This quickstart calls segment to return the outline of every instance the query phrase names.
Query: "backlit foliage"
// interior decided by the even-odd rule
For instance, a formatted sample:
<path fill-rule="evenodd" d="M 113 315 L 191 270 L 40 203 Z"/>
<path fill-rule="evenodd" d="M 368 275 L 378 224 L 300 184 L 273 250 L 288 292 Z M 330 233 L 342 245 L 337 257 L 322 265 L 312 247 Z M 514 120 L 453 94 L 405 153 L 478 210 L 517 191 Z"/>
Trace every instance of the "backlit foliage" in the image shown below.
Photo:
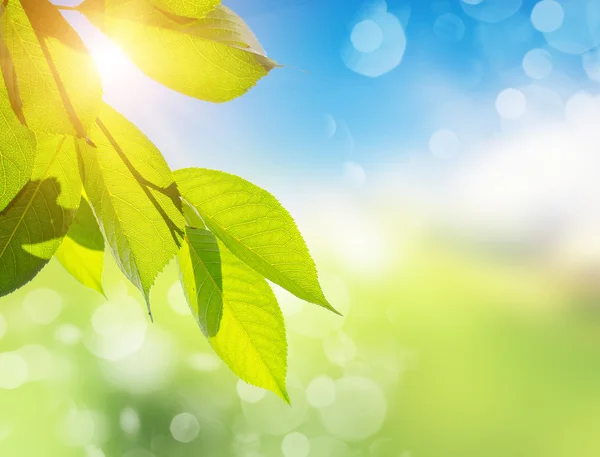
<path fill-rule="evenodd" d="M 0 296 L 11 293 L 33 279 L 54 255 L 79 282 L 102 293 L 103 250 L 110 251 L 124 275 L 142 292 L 150 311 L 150 292 L 158 274 L 176 256 L 185 293 L 195 319 L 219 356 L 245 381 L 271 390 L 289 402 L 286 389 L 287 347 L 283 316 L 267 280 L 274 282 L 300 298 L 335 311 L 323 295 L 315 267 L 305 243 L 291 216 L 271 194 L 234 175 L 203 169 L 170 170 L 161 153 L 138 128 L 102 101 L 102 85 L 91 57 L 79 36 L 50 0 L 6 0 L 0 4 L 0 58 L 3 81 L 0 90 Z M 215 0 L 85 0 L 77 9 L 126 52 L 130 59 L 151 78 L 185 95 L 213 102 L 226 102 L 245 93 L 275 67 L 242 19 Z"/>

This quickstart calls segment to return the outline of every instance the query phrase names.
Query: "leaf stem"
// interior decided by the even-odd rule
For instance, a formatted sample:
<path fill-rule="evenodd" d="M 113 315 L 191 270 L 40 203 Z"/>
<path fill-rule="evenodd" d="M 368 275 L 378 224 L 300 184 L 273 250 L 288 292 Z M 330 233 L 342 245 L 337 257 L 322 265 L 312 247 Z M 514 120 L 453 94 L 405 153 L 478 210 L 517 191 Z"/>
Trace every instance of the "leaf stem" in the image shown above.
<path fill-rule="evenodd" d="M 79 7 L 77 6 L 70 6 L 56 5 L 56 8 L 62 11 L 79 11 Z"/>

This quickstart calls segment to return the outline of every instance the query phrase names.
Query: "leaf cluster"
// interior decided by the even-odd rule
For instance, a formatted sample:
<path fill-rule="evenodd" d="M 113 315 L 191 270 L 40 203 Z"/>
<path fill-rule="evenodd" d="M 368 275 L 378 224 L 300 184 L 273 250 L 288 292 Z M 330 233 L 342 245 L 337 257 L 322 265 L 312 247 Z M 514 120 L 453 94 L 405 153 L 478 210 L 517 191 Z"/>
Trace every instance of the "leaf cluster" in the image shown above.
<path fill-rule="evenodd" d="M 0 84 L 0 297 L 25 285 L 54 257 L 81 283 L 103 293 L 101 277 L 105 250 L 110 252 L 124 275 L 142 292 L 150 311 L 150 292 L 158 274 L 175 256 L 188 304 L 201 330 L 221 358 L 244 381 L 273 391 L 289 402 L 286 390 L 287 346 L 283 317 L 267 279 L 302 299 L 335 311 L 324 297 L 310 253 L 292 217 L 270 193 L 237 176 L 213 170 L 192 168 L 172 172 L 158 149 L 135 125 L 102 101 L 102 86 L 91 56 L 76 32 L 50 0 L 5 0 L 0 3 L 0 68 L 4 84 Z M 212 102 L 226 102 L 245 93 L 277 65 L 268 57 L 245 22 L 217 0 L 85 0 L 77 9 L 126 52 L 132 61 L 151 78 L 185 95 Z"/>

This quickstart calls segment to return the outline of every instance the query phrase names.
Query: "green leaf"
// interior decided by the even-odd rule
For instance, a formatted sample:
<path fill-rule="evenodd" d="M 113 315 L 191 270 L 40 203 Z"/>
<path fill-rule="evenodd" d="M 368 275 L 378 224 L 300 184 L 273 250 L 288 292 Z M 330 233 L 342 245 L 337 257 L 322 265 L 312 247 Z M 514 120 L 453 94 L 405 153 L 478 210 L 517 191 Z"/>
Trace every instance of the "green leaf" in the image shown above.
<path fill-rule="evenodd" d="M 202 331 L 206 337 L 213 337 L 217 335 L 221 321 L 223 305 L 222 300 L 223 283 L 220 253 L 216 238 L 210 231 L 200 228 L 187 227 L 185 240 L 178 255 L 178 261 L 181 279 L 186 297 Z"/>
<path fill-rule="evenodd" d="M 6 92 L 8 96 L 11 106 L 16 116 L 22 124 L 26 125 L 26 121 L 23 114 L 21 98 L 19 92 L 16 72 L 12 58 L 4 37 L 0 33 L 0 70 L 4 80 Z M 0 17 L 4 14 L 5 9 L 4 5 L 0 5 Z"/>
<path fill-rule="evenodd" d="M 57 259 L 67 271 L 82 284 L 105 295 L 102 285 L 102 277 L 104 258 L 104 240 L 94 215 L 86 199 L 82 197 L 78 211 L 67 235 L 55 255 Z"/>
<path fill-rule="evenodd" d="M 202 328 L 205 322 L 213 322 L 208 325 L 210 342 L 216 352 L 239 377 L 249 383 L 273 391 L 289 403 L 289 399 L 285 385 L 287 366 L 287 345 L 283 317 L 271 288 L 261 276 L 243 263 L 223 245 L 219 243 L 220 263 L 222 271 L 222 289 L 219 285 L 219 274 L 216 269 L 215 240 L 206 230 L 188 228 L 186 241 L 178 257 L 184 289 L 191 300 L 191 307 Z M 217 333 L 213 335 L 214 325 L 220 307 L 222 313 Z M 211 298 L 215 294 L 220 295 L 218 300 Z M 206 318 L 201 314 L 207 312 L 210 315 Z"/>
<path fill-rule="evenodd" d="M 166 162 L 158 150 L 135 126 L 109 106 L 105 105 L 94 128 L 90 129 L 90 137 L 97 147 L 86 145 L 81 149 L 84 172 L 84 186 L 91 205 L 98 220 L 100 228 L 120 268 L 127 277 L 144 295 L 149 307 L 149 293 L 156 277 L 179 250 L 184 233 L 185 224 L 181 209 L 181 200 L 171 172 Z"/>
<path fill-rule="evenodd" d="M 8 69 L 3 64 L 2 69 L 6 80 L 12 78 L 11 90 L 13 106 L 20 107 L 28 126 L 35 131 L 75 135 L 84 138 L 86 134 L 86 127 L 95 120 L 101 103 L 102 91 L 100 81 L 93 61 L 75 30 L 71 27 L 54 5 L 47 0 L 11 0 L 5 5 L 5 10 L 0 19 L 0 32 L 5 44 L 5 52 L 10 56 L 16 79 L 7 73 Z"/>
<path fill-rule="evenodd" d="M 145 0 L 86 0 L 80 7 L 81 11 L 119 45 L 146 74 L 157 81 L 183 94 L 213 102 L 224 102 L 240 96 L 252 87 L 273 68 L 277 65 L 266 57 L 256 38 L 241 18 L 227 8 L 220 6 L 199 19 L 193 19 L 167 14 Z"/>
<path fill-rule="evenodd" d="M 156 7 L 175 15 L 191 18 L 201 18 L 211 11 L 215 9 L 216 6 L 220 4 L 220 0 L 148 0 Z"/>
<path fill-rule="evenodd" d="M 36 143 L 34 134 L 25 126 L 19 120 L 13 111 L 8 93 L 5 88 L 0 85 L 0 212 L 4 209 L 30 179 L 35 157 Z"/>
<path fill-rule="evenodd" d="M 197 210 L 190 204 L 186 201 L 182 199 L 183 208 L 183 212 L 187 225 L 193 228 L 201 228 L 206 229 L 206 226 L 202 220 Z"/>
<path fill-rule="evenodd" d="M 305 243 L 294 221 L 290 215 L 270 193 L 239 177 L 218 171 L 194 168 L 175 171 L 175 176 L 182 196 L 197 209 L 209 229 L 241 260 L 271 281 L 286 289 L 301 299 L 314 303 L 336 312 L 326 299 L 319 284 L 316 268 Z"/>
<path fill-rule="evenodd" d="M 31 179 L 8 206 L 0 214 L 0 296 L 10 293 L 28 282 L 42 269 L 55 253 L 68 230 L 75 215 L 81 197 L 81 183 L 75 147 L 75 139 L 63 136 L 38 135 L 38 149 Z"/>

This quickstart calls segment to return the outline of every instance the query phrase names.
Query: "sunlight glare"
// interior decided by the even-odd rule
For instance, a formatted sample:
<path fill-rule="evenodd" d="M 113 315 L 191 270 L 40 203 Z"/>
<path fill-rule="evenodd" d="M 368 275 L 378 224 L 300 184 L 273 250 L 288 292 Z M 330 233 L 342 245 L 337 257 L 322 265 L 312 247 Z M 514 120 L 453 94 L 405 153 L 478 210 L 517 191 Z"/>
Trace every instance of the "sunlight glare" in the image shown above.
<path fill-rule="evenodd" d="M 135 71 L 135 67 L 122 50 L 117 45 L 107 40 L 95 46 L 92 50 L 92 55 L 102 79 L 104 83 L 122 81 Z"/>

